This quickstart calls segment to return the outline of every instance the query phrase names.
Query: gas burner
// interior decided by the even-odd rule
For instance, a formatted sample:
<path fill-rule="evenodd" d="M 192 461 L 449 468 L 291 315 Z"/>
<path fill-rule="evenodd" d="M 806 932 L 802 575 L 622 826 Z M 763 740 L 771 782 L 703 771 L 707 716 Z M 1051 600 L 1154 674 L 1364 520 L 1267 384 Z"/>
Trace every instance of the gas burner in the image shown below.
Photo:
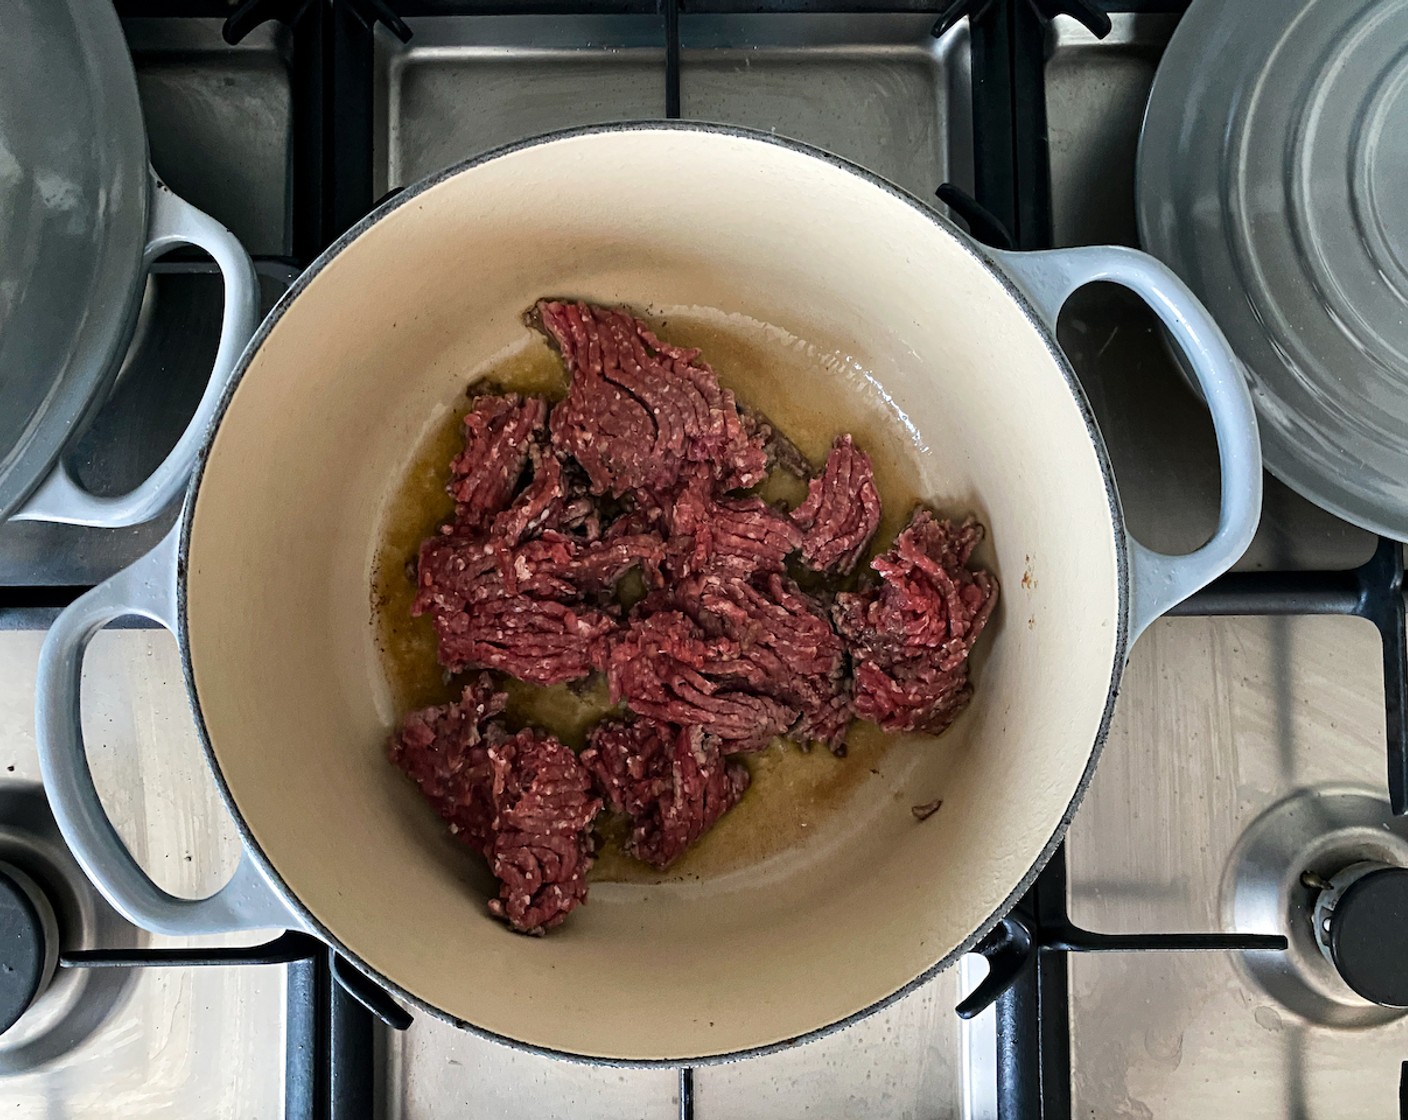
<path fill-rule="evenodd" d="M 59 952 L 98 945 L 134 944 L 140 935 L 111 908 L 86 879 L 60 835 L 41 786 L 27 782 L 0 782 L 0 1076 L 21 1073 L 55 1060 L 80 1044 L 108 1017 L 131 983 L 130 970 L 57 969 Z"/>
<path fill-rule="evenodd" d="M 1268 809 L 1250 825 L 1235 850 L 1224 883 L 1224 909 L 1231 928 L 1246 932 L 1285 933 L 1290 943 L 1286 952 L 1246 952 L 1240 958 L 1254 982 L 1291 1010 L 1312 1022 L 1341 1028 L 1382 1025 L 1403 1015 L 1408 1006 L 1408 975 L 1403 972 L 1408 895 L 1408 820 L 1393 817 L 1387 801 L 1367 790 L 1344 786 L 1301 790 Z"/>
<path fill-rule="evenodd" d="M 0 862 L 0 1035 L 11 1028 L 30 1007 L 52 979 L 57 962 L 59 936 L 57 922 L 52 905 L 42 889 L 33 879 L 12 865 Z"/>

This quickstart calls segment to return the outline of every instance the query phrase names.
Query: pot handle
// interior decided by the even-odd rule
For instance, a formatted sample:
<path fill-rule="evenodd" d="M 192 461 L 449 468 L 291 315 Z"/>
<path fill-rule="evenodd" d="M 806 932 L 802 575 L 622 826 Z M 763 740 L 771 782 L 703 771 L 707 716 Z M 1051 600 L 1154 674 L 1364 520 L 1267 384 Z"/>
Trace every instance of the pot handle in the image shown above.
<path fill-rule="evenodd" d="M 182 936 L 274 928 L 305 928 L 254 863 L 246 848 L 229 882 L 207 898 L 191 900 L 174 896 L 155 884 L 135 860 L 111 822 L 101 802 L 86 757 L 80 715 L 82 661 L 89 642 L 105 625 L 122 616 L 138 616 L 153 620 L 174 633 L 178 614 L 177 563 L 180 521 L 152 551 L 72 603 L 59 616 L 44 641 L 38 665 L 36 713 L 39 756 L 44 786 L 59 828 L 84 871 L 113 906 L 133 923 L 153 933 Z"/>
<path fill-rule="evenodd" d="M 176 245 L 193 245 L 211 254 L 220 270 L 225 287 L 220 338 L 209 382 L 186 429 L 161 464 L 137 487 L 123 495 L 101 496 L 90 493 L 72 477 L 62 459 L 16 512 L 10 514 L 11 520 L 34 520 L 113 528 L 139 524 L 157 516 L 183 490 L 243 350 L 258 323 L 259 283 L 252 262 L 236 238 L 220 223 L 172 193 L 153 172 L 144 267 Z"/>
<path fill-rule="evenodd" d="M 1054 335 L 1060 310 L 1074 290 L 1096 281 L 1114 282 L 1138 294 L 1155 312 L 1182 351 L 1206 401 L 1215 428 L 1221 471 L 1221 496 L 1218 526 L 1208 542 L 1190 554 L 1174 556 L 1156 552 L 1129 538 L 1132 589 L 1128 638 L 1131 644 L 1152 621 L 1229 569 L 1250 545 L 1259 521 L 1262 496 L 1262 462 L 1255 412 L 1240 361 L 1208 312 L 1180 279 L 1158 260 L 1134 249 L 1105 246 L 1025 252 L 987 250 L 1002 269 L 1017 283 Z"/>

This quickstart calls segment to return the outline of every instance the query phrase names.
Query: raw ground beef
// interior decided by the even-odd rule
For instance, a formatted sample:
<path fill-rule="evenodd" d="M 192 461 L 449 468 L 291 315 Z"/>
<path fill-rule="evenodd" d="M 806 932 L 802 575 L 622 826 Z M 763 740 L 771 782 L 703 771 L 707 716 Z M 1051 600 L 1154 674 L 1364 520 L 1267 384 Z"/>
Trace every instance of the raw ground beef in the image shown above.
<path fill-rule="evenodd" d="M 673 486 L 684 463 L 706 464 L 726 489 L 749 487 L 761 481 L 766 474 L 766 455 L 760 441 L 749 436 L 730 391 L 721 388 L 714 371 L 700 359 L 698 350 L 673 346 L 658 339 L 643 322 L 619 310 L 546 300 L 536 306 L 536 319 L 560 350 L 572 380 L 568 397 L 553 409 L 551 424 L 553 446 L 580 462 L 597 493 L 619 497 L 638 487 L 664 492 Z"/>
<path fill-rule="evenodd" d="M 596 501 L 589 492 L 587 480 L 575 466 L 565 466 L 555 452 L 543 441 L 535 441 L 529 445 L 528 461 L 532 468 L 531 480 L 506 509 L 493 518 L 490 536 L 506 545 L 513 545 L 547 530 L 575 534 L 588 541 L 596 540 L 601 535 L 601 520 Z"/>
<path fill-rule="evenodd" d="M 638 491 L 636 498 L 638 508 L 658 511 L 649 516 L 665 536 L 673 576 L 725 570 L 744 577 L 758 571 L 783 571 L 786 557 L 800 546 L 801 533 L 786 515 L 756 496 L 731 497 L 721 494 L 707 471 L 697 469 L 686 475 L 675 491 L 663 497 Z"/>
<path fill-rule="evenodd" d="M 543 300 L 529 317 L 559 348 L 572 382 L 559 403 L 508 392 L 479 396 L 464 421 L 465 448 L 450 464 L 455 515 L 419 548 L 413 614 L 430 616 L 438 638 L 438 661 L 450 673 L 491 669 L 537 685 L 578 682 L 599 670 L 626 714 L 599 722 L 580 758 L 551 735 L 531 727 L 511 734 L 503 718 L 505 697 L 487 672 L 472 678 L 458 703 L 411 713 L 391 741 L 390 754 L 457 834 L 485 857 L 501 888 L 488 908 L 518 931 L 543 933 L 585 899 L 595 820 L 603 801 L 632 820 L 628 852 L 660 869 L 669 866 L 743 796 L 750 774 L 733 753 L 761 749 L 777 737 L 824 744 L 840 755 L 854 715 L 893 730 L 942 731 L 969 699 L 967 656 L 993 608 L 997 585 L 987 573 L 966 567 L 982 528 L 970 520 L 956 526 L 921 509 L 854 592 L 835 591 L 870 548 L 882 514 L 871 463 L 847 434 L 837 438 L 820 473 L 761 414 L 742 412 L 697 351 L 669 345 L 624 311 Z M 761 483 L 770 468 L 810 479 L 807 498 L 792 512 L 739 491 Z M 626 593 L 623 578 L 638 570 L 643 585 Z"/>
<path fill-rule="evenodd" d="M 628 539 L 599 549 L 600 520 L 596 503 L 577 467 L 562 463 L 547 442 L 548 403 L 542 398 L 508 393 L 478 397 L 464 420 L 465 449 L 452 461 L 448 492 L 455 501 L 454 519 L 421 545 L 414 615 L 430 614 L 438 635 L 440 662 L 453 673 L 469 669 L 499 669 L 535 683 L 549 684 L 582 678 L 603 662 L 603 640 L 616 629 L 618 612 L 608 603 L 594 602 L 632 562 L 618 565 L 618 558 L 642 546 Z M 659 556 L 659 546 L 650 542 L 643 551 L 646 559 Z"/>
<path fill-rule="evenodd" d="M 507 701 L 486 673 L 470 683 L 457 703 L 411 712 L 390 743 L 390 759 L 417 783 L 426 798 L 460 839 L 482 854 L 500 883 L 499 897 L 489 902 L 488 909 L 520 932 L 541 933 L 560 923 L 587 896 L 586 874 L 592 864 L 592 826 L 603 804 L 592 792 L 592 778 L 575 754 L 549 734 L 529 729 L 510 736 L 499 717 Z"/>
<path fill-rule="evenodd" d="M 605 664 L 606 640 L 618 630 L 619 609 L 608 597 L 623 574 L 636 564 L 657 565 L 663 549 L 657 538 L 643 535 L 587 542 L 554 531 L 510 548 L 494 538 L 465 538 L 452 533 L 426 539 L 420 551 L 417 573 L 419 590 L 412 614 L 429 614 L 439 637 L 439 662 L 453 673 L 469 668 L 497 669 L 532 683 L 547 685 L 580 679 Z"/>
<path fill-rule="evenodd" d="M 663 871 L 739 800 L 749 784 L 749 771 L 740 761 L 725 758 L 699 727 L 685 727 L 639 718 L 627 721 L 607 719 L 595 726 L 580 760 L 594 778 L 610 809 L 629 815 L 633 827 L 625 851 Z"/>
<path fill-rule="evenodd" d="M 835 439 L 822 473 L 810 482 L 808 496 L 791 514 L 791 519 L 802 532 L 800 547 L 803 560 L 814 570 L 832 572 L 843 577 L 851 572 L 865 553 L 878 527 L 881 516 L 881 505 L 869 457 L 855 446 L 849 433 Z"/>
<path fill-rule="evenodd" d="M 725 753 L 763 748 L 775 736 L 787 737 L 804 746 L 816 741 L 839 749 L 850 720 L 844 646 L 819 605 L 782 574 L 758 574 L 750 579 L 721 570 L 702 576 L 687 577 L 664 592 L 647 596 L 609 650 L 606 671 L 612 699 L 645 716 L 681 725 L 699 725 L 719 741 Z"/>
<path fill-rule="evenodd" d="M 971 698 L 967 657 L 996 604 L 997 584 L 988 572 L 966 567 L 984 531 L 972 518 L 958 524 L 938 519 L 921 507 L 898 536 L 892 549 L 871 562 L 879 582 L 858 592 L 838 594 L 833 616 L 838 630 L 850 647 L 854 659 L 852 707 L 856 714 L 888 731 L 925 731 L 937 734 L 948 726 Z"/>
<path fill-rule="evenodd" d="M 466 447 L 451 463 L 451 479 L 446 489 L 456 504 L 456 521 L 466 530 L 478 530 L 508 505 L 517 487 L 534 443 L 533 437 L 544 428 L 548 413 L 548 403 L 542 398 L 509 393 L 497 396 L 480 396 L 462 422 Z"/>
<path fill-rule="evenodd" d="M 816 740 L 838 748 L 849 724 L 844 649 L 821 604 L 783 575 L 787 557 L 797 549 L 803 534 L 784 513 L 755 496 L 727 497 L 707 472 L 696 468 L 665 498 L 637 490 L 633 516 L 665 536 L 665 580 L 635 609 L 624 633 L 612 641 L 607 670 L 613 697 L 637 712 L 682 725 L 700 723 L 730 751 L 760 748 L 779 733 L 804 745 Z M 677 616 L 655 621 L 662 612 Z"/>
<path fill-rule="evenodd" d="M 579 543 L 564 535 L 554 532 L 497 554 L 496 559 L 510 594 L 521 593 L 567 597 L 575 592 L 587 595 L 610 595 L 621 578 L 631 567 L 642 566 L 651 570 L 658 568 L 664 556 L 664 547 L 659 538 L 651 534 L 613 534 L 598 541 Z"/>
<path fill-rule="evenodd" d="M 691 614 L 708 635 L 723 635 L 736 643 L 737 659 L 710 669 L 719 679 L 772 698 L 798 711 L 797 720 L 782 733 L 804 747 L 817 740 L 833 750 L 840 746 L 851 720 L 844 645 L 820 605 L 784 575 L 771 573 L 748 580 L 734 576 L 713 574 L 682 585 L 680 601 L 694 604 Z"/>
<path fill-rule="evenodd" d="M 450 825 L 451 831 L 473 847 L 482 851 L 490 836 L 493 811 L 487 792 L 487 748 L 490 742 L 506 735 L 499 719 L 508 697 L 496 689 L 489 674 L 482 674 L 466 684 L 460 702 L 410 712 L 390 742 L 389 754 L 392 762 L 417 783 L 427 800 Z"/>
<path fill-rule="evenodd" d="M 515 736 L 487 748 L 490 777 L 490 793 L 495 811 L 492 847 L 484 853 L 501 885 L 499 897 L 489 902 L 488 909 L 520 932 L 541 933 L 561 923 L 568 913 L 587 898 L 587 874 L 593 862 L 594 840 L 591 829 L 603 803 L 593 792 L 591 776 L 572 750 L 544 732 L 526 728 Z"/>
<path fill-rule="evenodd" d="M 698 726 L 720 740 L 727 751 L 758 749 L 798 721 L 799 710 L 773 698 L 728 683 L 728 670 L 742 665 L 740 644 L 724 636 L 710 638 L 683 610 L 655 609 L 637 616 L 610 646 L 606 674 L 613 702 L 624 701 L 634 713 L 659 721 Z"/>

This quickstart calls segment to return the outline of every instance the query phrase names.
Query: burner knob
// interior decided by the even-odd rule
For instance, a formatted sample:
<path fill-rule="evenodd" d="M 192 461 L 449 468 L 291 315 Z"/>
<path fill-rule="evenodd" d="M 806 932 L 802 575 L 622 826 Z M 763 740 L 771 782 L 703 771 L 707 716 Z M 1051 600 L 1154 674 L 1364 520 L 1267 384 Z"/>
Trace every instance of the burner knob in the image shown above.
<path fill-rule="evenodd" d="M 41 888 L 28 876 L 12 865 L 0 862 L 0 1035 L 14 1025 L 50 982 L 57 962 L 58 930 L 53 908 Z"/>
<path fill-rule="evenodd" d="M 1361 862 L 1349 865 L 1326 882 L 1314 905 L 1313 917 L 1315 937 L 1323 953 L 1350 988 L 1369 1001 L 1387 1007 L 1408 1008 L 1408 869 L 1376 862 Z"/>

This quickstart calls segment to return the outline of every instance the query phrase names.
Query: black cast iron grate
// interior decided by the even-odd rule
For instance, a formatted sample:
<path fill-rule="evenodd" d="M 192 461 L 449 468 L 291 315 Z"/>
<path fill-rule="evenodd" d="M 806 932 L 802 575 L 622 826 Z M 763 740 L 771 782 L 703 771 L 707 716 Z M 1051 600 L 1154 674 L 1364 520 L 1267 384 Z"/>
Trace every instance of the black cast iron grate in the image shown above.
<path fill-rule="evenodd" d="M 220 18 L 232 44 L 264 21 L 278 20 L 290 30 L 292 87 L 291 240 L 295 262 L 303 267 L 373 206 L 373 34 L 378 23 L 404 42 L 413 34 L 403 19 L 429 15 L 554 14 L 651 14 L 660 16 L 665 50 L 664 115 L 680 116 L 680 12 L 932 12 L 936 37 L 964 18 L 970 21 L 975 169 L 973 193 L 955 184 L 935 184 L 937 196 L 982 240 L 996 246 L 1035 249 L 1051 245 L 1051 205 L 1044 90 L 1046 22 L 1058 14 L 1071 15 L 1099 37 L 1110 31 L 1110 11 L 1182 11 L 1188 0 L 960 0 L 908 3 L 903 0 L 453 0 L 246 0 L 232 11 L 226 0 L 116 0 L 122 16 Z M 1067 911 L 1067 865 L 1062 847 L 1019 905 L 978 947 L 989 962 L 989 975 L 957 1010 L 967 1018 L 996 1003 L 998 1043 L 998 1108 L 1002 1120 L 1066 1120 L 1071 1114 L 1067 952 L 1283 949 L 1283 938 L 1217 934 L 1102 934 L 1075 927 Z M 227 965 L 281 965 L 289 969 L 285 1112 L 289 1120 L 356 1120 L 376 1114 L 374 1018 L 403 1029 L 410 1017 L 315 938 L 292 932 L 249 949 L 88 951 L 62 957 L 64 967 L 211 967 Z M 1389 794 L 1394 813 L 1408 812 L 1408 649 L 1405 645 L 1403 545 L 1383 539 L 1369 562 L 1354 571 L 1241 573 L 1228 575 L 1172 612 L 1177 615 L 1352 615 L 1372 621 L 1382 636 Z M 84 588 L 2 588 L 0 606 L 32 613 L 65 605 Z M 695 1114 L 694 1071 L 679 1071 L 679 1116 L 688 1120 Z M 1408 1103 L 1407 1062 L 1402 1095 Z"/>

